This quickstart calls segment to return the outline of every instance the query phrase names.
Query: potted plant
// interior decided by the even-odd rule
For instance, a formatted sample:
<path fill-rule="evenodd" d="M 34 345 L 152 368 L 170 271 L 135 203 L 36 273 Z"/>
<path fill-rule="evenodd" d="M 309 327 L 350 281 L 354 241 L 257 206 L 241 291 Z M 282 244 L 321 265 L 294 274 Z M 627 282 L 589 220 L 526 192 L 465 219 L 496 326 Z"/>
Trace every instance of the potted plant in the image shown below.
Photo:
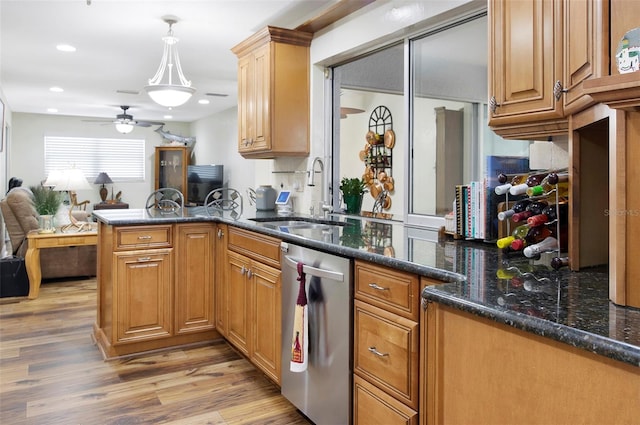
<path fill-rule="evenodd" d="M 60 192 L 58 192 L 42 186 L 31 186 L 30 189 L 33 194 L 35 208 L 40 217 L 39 218 L 40 233 L 53 233 L 55 229 L 54 217 L 60 206 L 62 200 Z"/>
<path fill-rule="evenodd" d="M 351 178 L 343 177 L 339 187 L 343 195 L 343 199 L 346 205 L 346 212 L 350 214 L 358 214 L 360 211 L 362 203 L 362 197 L 365 191 L 366 186 L 364 180 L 357 178 Z"/>

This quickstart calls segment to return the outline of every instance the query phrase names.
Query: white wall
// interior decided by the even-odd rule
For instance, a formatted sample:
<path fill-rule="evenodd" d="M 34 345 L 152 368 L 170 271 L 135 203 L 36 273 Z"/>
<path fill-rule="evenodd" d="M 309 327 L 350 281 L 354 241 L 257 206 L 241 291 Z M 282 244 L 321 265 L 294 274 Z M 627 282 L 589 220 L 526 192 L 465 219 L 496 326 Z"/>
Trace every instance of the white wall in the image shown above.
<path fill-rule="evenodd" d="M 44 136 L 121 138 L 125 136 L 117 132 L 113 125 L 83 122 L 83 117 L 38 114 L 12 113 L 12 137 L 11 152 L 9 169 L 10 175 L 22 178 L 24 186 L 36 185 L 46 178 L 44 174 Z M 145 139 L 145 154 L 147 159 L 145 166 L 145 182 L 117 183 L 113 185 L 114 193 L 122 190 L 122 201 L 129 203 L 130 208 L 144 208 L 144 203 L 149 193 L 153 190 L 154 182 L 154 166 L 155 146 L 162 145 L 162 137 L 154 131 L 156 127 L 144 128 L 135 126 L 133 131 L 125 137 Z M 100 201 L 98 190 L 99 186 L 95 184 L 95 190 L 78 191 L 78 201 L 89 200 L 91 205 Z M 169 123 L 163 128 L 174 134 L 189 136 L 189 125 L 185 123 Z"/>

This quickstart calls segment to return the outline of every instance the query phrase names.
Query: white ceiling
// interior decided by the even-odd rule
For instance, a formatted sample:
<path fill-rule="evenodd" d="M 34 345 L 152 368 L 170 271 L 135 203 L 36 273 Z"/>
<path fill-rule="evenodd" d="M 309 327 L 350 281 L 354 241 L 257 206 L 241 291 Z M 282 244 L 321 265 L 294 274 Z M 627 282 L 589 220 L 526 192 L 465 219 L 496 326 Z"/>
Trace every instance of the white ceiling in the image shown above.
<path fill-rule="evenodd" d="M 0 85 L 12 112 L 49 114 L 48 108 L 58 109 L 57 114 L 88 117 L 113 118 L 121 111 L 118 105 L 131 105 L 129 113 L 139 120 L 174 121 L 190 122 L 214 114 L 237 104 L 236 56 L 229 49 L 266 25 L 294 28 L 319 14 L 334 4 L 337 0 L 176 0 L 168 1 L 136 0 L 0 0 Z M 178 49 L 183 71 L 197 91 L 188 103 L 171 111 L 152 102 L 143 89 L 158 67 L 163 49 L 162 38 L 169 28 L 162 18 L 172 14 L 180 20 L 173 28 L 175 36 L 179 38 Z M 71 44 L 78 49 L 73 53 L 58 52 L 55 46 L 62 43 Z M 55 94 L 48 89 L 54 86 L 61 87 L 65 92 Z M 198 105 L 198 99 L 210 99 L 210 105 Z M 227 97 L 208 96 L 207 93 L 227 94 Z M 118 90 L 137 92 L 138 94 L 118 93 Z M 173 119 L 163 118 L 170 113 Z"/>

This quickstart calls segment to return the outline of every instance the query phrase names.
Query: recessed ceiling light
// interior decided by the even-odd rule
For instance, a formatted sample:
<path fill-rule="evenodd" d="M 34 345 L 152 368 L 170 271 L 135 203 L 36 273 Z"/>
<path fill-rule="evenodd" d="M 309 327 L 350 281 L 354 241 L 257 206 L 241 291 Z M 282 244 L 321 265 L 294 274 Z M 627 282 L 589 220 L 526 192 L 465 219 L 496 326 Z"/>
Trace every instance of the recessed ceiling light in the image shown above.
<path fill-rule="evenodd" d="M 55 87 L 51 87 L 49 90 L 52 92 L 60 93 L 64 91 L 62 88 L 54 86 Z"/>
<path fill-rule="evenodd" d="M 54 108 L 49 108 L 48 107 L 47 112 L 52 113 L 57 113 L 58 111 L 58 109 Z"/>
<path fill-rule="evenodd" d="M 202 99 L 198 100 L 198 103 L 204 105 L 209 104 L 210 102 L 209 100 L 205 99 Z"/>
<path fill-rule="evenodd" d="M 75 52 L 76 50 L 77 49 L 73 46 L 66 44 L 60 44 L 56 46 L 56 49 L 63 52 Z"/>
<path fill-rule="evenodd" d="M 164 115 L 163 118 L 166 119 L 171 119 L 174 117 L 171 115 Z"/>

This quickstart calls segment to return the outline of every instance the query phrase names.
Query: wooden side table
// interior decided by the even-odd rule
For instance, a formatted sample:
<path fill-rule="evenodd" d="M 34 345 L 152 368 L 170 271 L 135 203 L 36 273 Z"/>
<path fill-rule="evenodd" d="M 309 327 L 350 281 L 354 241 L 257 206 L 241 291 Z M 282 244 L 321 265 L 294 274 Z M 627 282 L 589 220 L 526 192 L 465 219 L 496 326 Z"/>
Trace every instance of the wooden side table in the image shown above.
<path fill-rule="evenodd" d="M 25 257 L 25 262 L 27 273 L 29 280 L 29 291 L 28 298 L 33 299 L 38 298 L 41 281 L 40 249 L 70 246 L 93 245 L 97 245 L 97 230 L 93 230 L 77 232 L 62 233 L 60 229 L 57 229 L 56 233 L 39 233 L 36 229 L 27 234 L 28 248 Z"/>
<path fill-rule="evenodd" d="M 93 205 L 93 210 L 112 209 L 126 209 L 130 208 L 128 203 L 120 202 L 102 202 Z"/>

